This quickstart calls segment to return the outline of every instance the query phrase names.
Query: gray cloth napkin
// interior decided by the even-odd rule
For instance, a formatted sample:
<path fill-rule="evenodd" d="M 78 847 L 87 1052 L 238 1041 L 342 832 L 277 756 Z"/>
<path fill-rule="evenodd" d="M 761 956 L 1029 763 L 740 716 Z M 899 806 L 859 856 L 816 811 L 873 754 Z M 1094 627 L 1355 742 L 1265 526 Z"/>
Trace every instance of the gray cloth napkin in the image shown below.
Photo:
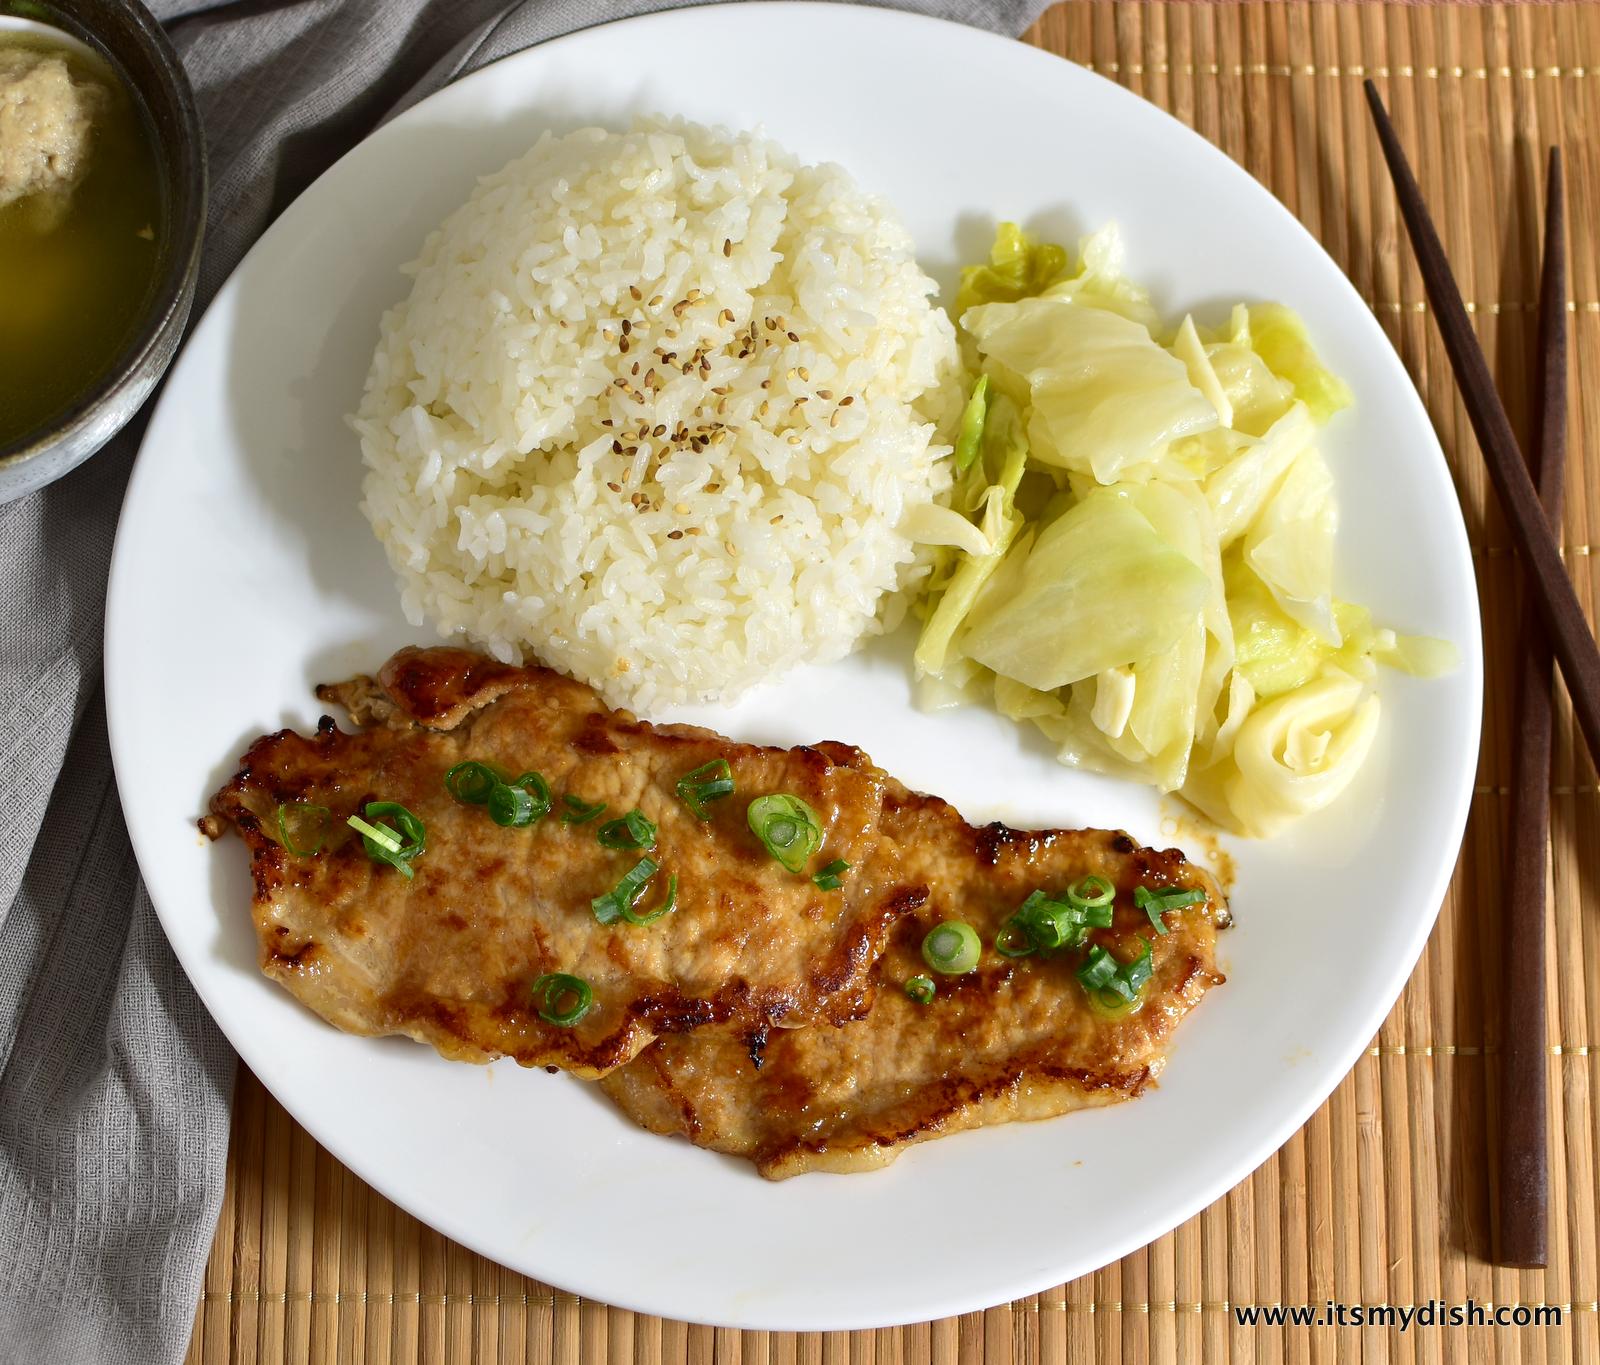
<path fill-rule="evenodd" d="M 107 567 L 121 496 L 144 423 L 137 421 L 108 448 L 60 483 L 0 510 L 0 1362 L 22 1365 L 178 1361 L 184 1354 L 222 1195 L 234 1057 L 176 963 L 136 871 L 112 778 L 101 691 L 101 638 Z M 196 317 L 268 222 L 338 156 L 385 118 L 463 73 L 535 42 L 612 19 L 674 7 L 683 0 L 444 0 L 153 0 L 193 80 L 206 132 L 213 184 Z M 900 6 L 1014 34 L 1032 22 L 1047 0 L 901 0 Z"/>

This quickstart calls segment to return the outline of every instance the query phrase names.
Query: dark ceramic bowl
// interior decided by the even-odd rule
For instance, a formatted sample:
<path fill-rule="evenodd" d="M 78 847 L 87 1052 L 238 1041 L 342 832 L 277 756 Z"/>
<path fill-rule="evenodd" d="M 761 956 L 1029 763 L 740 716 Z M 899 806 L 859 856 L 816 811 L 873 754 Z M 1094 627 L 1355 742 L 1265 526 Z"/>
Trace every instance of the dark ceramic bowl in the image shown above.
<path fill-rule="evenodd" d="M 0 14 L 53 26 L 99 50 L 118 69 L 141 104 L 155 136 L 168 231 L 164 233 L 156 275 L 136 328 L 105 372 L 46 427 L 0 448 L 0 503 L 45 486 L 86 460 L 124 425 L 145 400 L 170 363 L 182 335 L 193 300 L 204 220 L 206 173 L 202 136 L 192 92 L 174 51 L 156 21 L 137 0 L 0 0 Z"/>

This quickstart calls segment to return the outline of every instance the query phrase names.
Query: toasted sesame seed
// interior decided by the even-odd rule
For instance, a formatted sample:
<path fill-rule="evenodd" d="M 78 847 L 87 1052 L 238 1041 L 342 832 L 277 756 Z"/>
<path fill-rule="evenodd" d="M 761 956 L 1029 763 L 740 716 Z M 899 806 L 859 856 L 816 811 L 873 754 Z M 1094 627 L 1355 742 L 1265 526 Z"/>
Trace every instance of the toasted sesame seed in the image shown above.
<path fill-rule="evenodd" d="M 732 244 L 731 239 L 725 239 L 723 246 L 723 253 L 725 257 L 730 257 L 732 253 Z"/>
<path fill-rule="evenodd" d="M 619 350 L 624 354 L 628 352 L 630 348 L 630 342 L 625 336 L 619 340 Z"/>
<path fill-rule="evenodd" d="M 810 377 L 808 369 L 802 366 L 797 368 L 797 374 L 802 382 L 809 382 Z"/>
<path fill-rule="evenodd" d="M 630 319 L 623 319 L 621 323 L 621 331 L 624 336 L 630 335 L 632 331 L 632 324 Z"/>
<path fill-rule="evenodd" d="M 773 381 L 769 378 L 761 380 L 759 387 L 764 390 L 770 390 Z"/>
<path fill-rule="evenodd" d="M 609 428 L 613 426 L 613 421 L 609 418 L 601 420 L 600 425 Z"/>
<path fill-rule="evenodd" d="M 848 395 L 841 399 L 839 405 L 841 407 L 847 407 L 854 403 L 855 399 L 853 395 Z"/>
<path fill-rule="evenodd" d="M 629 292 L 632 298 L 636 301 L 642 300 L 642 293 L 637 286 L 629 286 Z"/>
<path fill-rule="evenodd" d="M 770 518 L 769 525 L 778 525 L 783 519 L 783 514 L 780 513 Z"/>
<path fill-rule="evenodd" d="M 665 424 L 657 424 L 651 433 L 654 438 L 658 439 L 665 435 L 667 430 Z"/>
<path fill-rule="evenodd" d="M 805 404 L 809 399 L 805 396 L 800 396 L 793 399 L 792 406 L 797 407 Z"/>
<path fill-rule="evenodd" d="M 719 396 L 725 396 L 731 393 L 731 387 L 727 386 L 713 386 L 710 391 Z"/>
<path fill-rule="evenodd" d="M 664 300 L 664 296 L 658 293 L 650 298 L 647 306 L 654 308 L 659 306 Z"/>
<path fill-rule="evenodd" d="M 614 493 L 620 493 L 622 490 L 621 485 L 613 481 L 608 481 L 606 486 Z"/>
<path fill-rule="evenodd" d="M 709 493 L 713 493 L 720 491 L 721 485 L 717 482 L 710 482 L 705 487 L 705 491 Z"/>
<path fill-rule="evenodd" d="M 668 531 L 667 538 L 671 540 L 677 540 L 683 538 L 683 531 L 676 529 Z"/>
<path fill-rule="evenodd" d="M 691 304 L 702 297 L 702 291 L 697 288 L 691 288 L 685 296 L 685 302 Z"/>
<path fill-rule="evenodd" d="M 817 396 L 826 401 L 831 400 L 833 396 L 832 391 L 827 389 L 817 389 Z"/>
<path fill-rule="evenodd" d="M 770 409 L 770 403 L 764 399 L 759 406 L 757 413 L 758 418 L 762 418 L 766 417 Z"/>
<path fill-rule="evenodd" d="M 735 320 L 735 316 L 731 309 L 723 309 L 719 316 L 720 321 L 731 323 Z"/>
<path fill-rule="evenodd" d="M 791 342 L 797 343 L 799 339 L 798 335 L 792 331 L 786 332 L 787 339 Z"/>
<path fill-rule="evenodd" d="M 678 515 L 687 515 L 691 510 L 690 506 L 681 502 L 674 505 L 674 512 Z"/>
<path fill-rule="evenodd" d="M 797 435 L 790 435 L 787 439 L 789 445 L 793 446 L 801 444 L 801 437 Z"/>
<path fill-rule="evenodd" d="M 698 536 L 703 534 L 702 528 L 698 527 L 687 528 L 687 534 L 691 536 Z"/>
<path fill-rule="evenodd" d="M 840 413 L 837 409 L 830 415 L 829 424 L 830 428 L 835 428 L 839 425 Z"/>
<path fill-rule="evenodd" d="M 620 456 L 623 452 L 623 447 L 622 442 L 618 439 L 614 439 L 612 445 L 612 452 Z"/>
<path fill-rule="evenodd" d="M 776 330 L 777 325 L 773 318 L 769 317 L 763 320 L 768 331 Z"/>
<path fill-rule="evenodd" d="M 636 377 L 640 374 L 641 367 L 640 362 L 634 362 L 631 368 L 631 374 Z"/>

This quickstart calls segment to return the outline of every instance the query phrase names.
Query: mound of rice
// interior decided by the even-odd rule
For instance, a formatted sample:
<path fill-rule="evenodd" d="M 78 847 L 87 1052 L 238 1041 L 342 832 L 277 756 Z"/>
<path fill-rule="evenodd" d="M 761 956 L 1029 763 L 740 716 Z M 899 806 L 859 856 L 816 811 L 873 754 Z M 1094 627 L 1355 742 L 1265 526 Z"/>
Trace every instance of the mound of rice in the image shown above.
<path fill-rule="evenodd" d="M 386 315 L 355 425 L 368 469 L 363 507 L 399 576 L 407 618 L 470 638 L 508 661 L 531 654 L 596 686 L 615 705 L 722 700 L 801 662 L 839 659 L 879 620 L 880 607 L 918 571 L 915 547 L 897 528 L 905 514 L 948 487 L 946 435 L 960 405 L 957 344 L 901 223 L 835 166 L 802 166 L 773 143 L 678 122 L 642 121 L 625 135 L 594 129 L 543 139 L 527 154 L 488 178 L 423 246 L 409 298 Z"/>

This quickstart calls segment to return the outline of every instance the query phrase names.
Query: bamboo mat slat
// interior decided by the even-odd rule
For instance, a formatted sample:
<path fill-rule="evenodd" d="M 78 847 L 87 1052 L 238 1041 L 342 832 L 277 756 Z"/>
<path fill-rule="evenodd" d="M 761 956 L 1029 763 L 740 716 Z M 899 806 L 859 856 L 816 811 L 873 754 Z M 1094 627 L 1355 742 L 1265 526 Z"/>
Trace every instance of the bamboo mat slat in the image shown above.
<path fill-rule="evenodd" d="M 1600 1237 L 1597 1233 L 1600 1057 L 1600 783 L 1558 696 L 1551 872 L 1554 930 L 1550 937 L 1551 1263 L 1547 1271 L 1507 1271 L 1489 1264 L 1500 870 L 1515 723 L 1503 669 L 1490 668 L 1477 791 L 1458 867 L 1438 924 L 1406 992 L 1351 1075 L 1284 1149 L 1228 1196 L 1156 1243 L 1088 1277 L 990 1312 L 882 1332 L 831 1335 L 727 1332 L 643 1317 L 560 1293 L 458 1248 L 382 1199 L 315 1145 L 246 1071 L 240 1074 L 224 1201 L 188 1365 L 369 1361 L 384 1365 L 477 1361 L 506 1365 L 883 1365 L 1128 1362 L 1600 1362 Z M 1196 128 L 1270 187 L 1329 249 L 1373 309 L 1416 381 L 1445 447 L 1474 550 L 1490 662 L 1508 659 L 1522 602 L 1515 556 L 1456 393 L 1366 120 L 1360 80 L 1375 78 L 1410 149 L 1519 433 L 1526 432 L 1544 146 L 1563 147 L 1569 190 L 1572 308 L 1571 463 L 1562 541 L 1583 602 L 1593 615 L 1600 564 L 1600 6 L 1280 3 L 1122 3 L 1076 0 L 1049 11 L 1025 39 L 1119 81 Z M 1416 1304 L 1560 1305 L 1562 1326 L 1389 1328 L 1240 1326 L 1239 1305 Z"/>

